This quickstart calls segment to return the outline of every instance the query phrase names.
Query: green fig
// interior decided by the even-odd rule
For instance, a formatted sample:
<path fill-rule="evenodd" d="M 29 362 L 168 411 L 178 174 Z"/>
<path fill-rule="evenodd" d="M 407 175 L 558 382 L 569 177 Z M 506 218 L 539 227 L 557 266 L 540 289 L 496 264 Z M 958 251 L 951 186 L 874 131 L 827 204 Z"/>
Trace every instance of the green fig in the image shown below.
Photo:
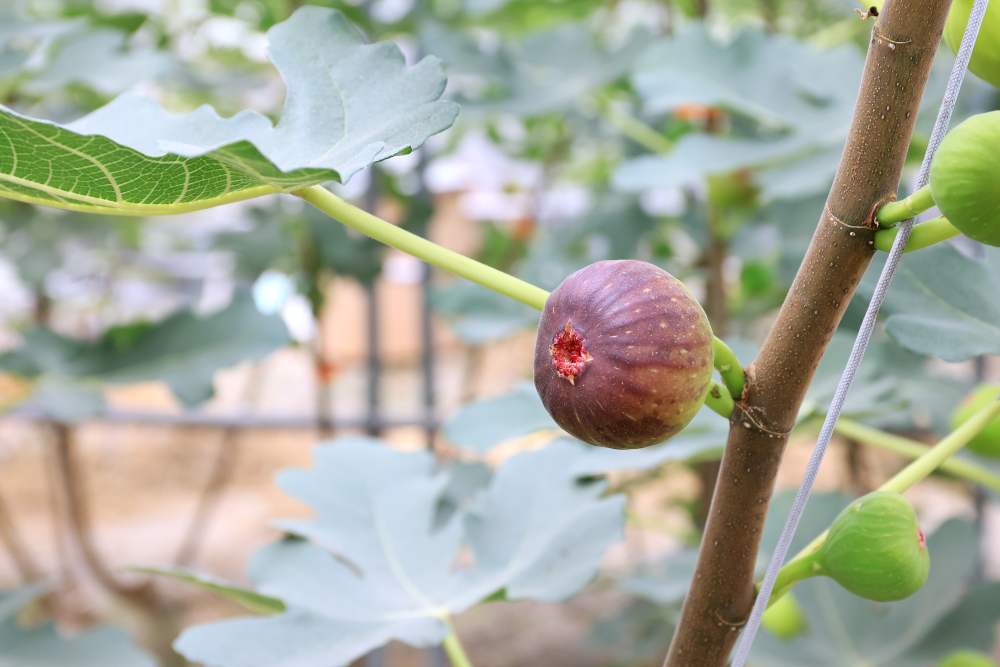
<path fill-rule="evenodd" d="M 930 172 L 930 188 L 935 202 L 949 221 L 965 235 L 987 245 L 1000 246 L 1000 110 L 971 116 L 947 134 L 933 160 Z"/>
<path fill-rule="evenodd" d="M 919 527 L 914 509 L 902 495 L 893 492 L 877 491 L 856 500 L 841 512 L 833 523 L 822 545 L 813 557 L 813 566 L 817 573 L 832 578 L 849 591 L 863 598 L 878 601 L 893 601 L 907 598 L 922 587 L 928 576 L 930 563 L 925 538 Z"/>
<path fill-rule="evenodd" d="M 979 411 L 1000 397 L 1000 383 L 981 385 L 972 391 L 955 410 L 952 417 L 952 427 L 957 428 Z M 980 455 L 992 458 L 1000 458 L 1000 415 L 991 421 L 987 425 L 968 445 L 968 449 Z"/>
<path fill-rule="evenodd" d="M 973 651 L 960 651 L 947 656 L 937 667 L 997 667 L 995 662 L 986 655 L 982 653 Z"/>
<path fill-rule="evenodd" d="M 995 86 L 1000 87 L 1000 5 L 991 2 L 988 6 L 978 37 L 969 68 L 974 74 Z M 952 51 L 957 53 L 973 6 L 973 0 L 953 0 L 946 23 L 944 34 L 945 40 Z"/>
<path fill-rule="evenodd" d="M 797 601 L 792 593 L 786 593 L 773 602 L 762 617 L 762 627 L 779 638 L 788 640 L 802 633 L 806 627 L 805 617 Z"/>

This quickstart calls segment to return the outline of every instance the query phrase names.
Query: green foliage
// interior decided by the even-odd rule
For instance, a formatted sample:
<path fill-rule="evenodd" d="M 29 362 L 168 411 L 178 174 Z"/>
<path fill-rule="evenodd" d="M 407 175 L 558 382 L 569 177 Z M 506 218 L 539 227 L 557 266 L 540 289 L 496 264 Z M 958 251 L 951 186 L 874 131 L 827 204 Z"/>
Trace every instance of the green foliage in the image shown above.
<path fill-rule="evenodd" d="M 454 104 L 439 99 L 445 84 L 438 62 L 430 57 L 408 68 L 399 49 L 391 44 L 364 45 L 356 30 L 337 12 L 308 6 L 269 31 L 271 56 L 290 89 L 279 124 L 249 110 L 230 118 L 220 118 L 211 108 L 203 107 L 188 114 L 174 115 L 147 99 L 126 95 L 66 126 L 39 121 L 0 107 L 0 132 L 9 139 L 0 150 L 0 195 L 63 208 L 94 210 L 107 213 L 160 214 L 197 209 L 271 192 L 286 191 L 329 180 L 346 181 L 356 172 L 380 160 L 413 150 L 430 136 L 450 126 L 458 112 Z"/>
<path fill-rule="evenodd" d="M 949 656 L 939 663 L 938 667 L 996 667 L 996 663 L 986 655 L 980 652 L 966 651 L 960 651 Z"/>
<path fill-rule="evenodd" d="M 229 620 L 188 629 L 177 642 L 177 649 L 189 658 L 213 667 L 253 665 L 344 664 L 392 638 L 421 646 L 442 642 L 447 618 L 503 591 L 505 599 L 559 600 L 573 594 L 593 577 L 606 546 L 620 539 L 624 521 L 622 497 L 601 499 L 604 484 L 578 485 L 565 475 L 565 468 L 580 452 L 564 445 L 517 456 L 502 465 L 487 489 L 476 495 L 474 501 L 442 522 L 438 515 L 449 475 L 435 472 L 433 458 L 427 453 L 403 454 L 375 440 L 348 437 L 315 449 L 316 466 L 311 470 L 285 471 L 277 482 L 288 493 L 310 505 L 316 512 L 315 520 L 282 522 L 282 527 L 303 539 L 287 539 L 264 548 L 255 558 L 250 572 L 257 591 L 286 605 L 284 613 L 260 618 Z M 468 548 L 472 562 L 455 567 L 461 549 Z"/>
<path fill-rule="evenodd" d="M 921 354 L 937 356 L 947 361 L 960 361 L 984 354 L 1000 354 L 1000 300 L 995 286 L 1000 280 L 1000 251 L 987 248 L 983 259 L 969 258 L 950 245 L 942 245 L 922 250 L 907 258 L 900 267 L 897 278 L 887 300 L 887 311 L 891 314 L 886 321 L 887 332 L 903 346 Z"/>
<path fill-rule="evenodd" d="M 260 358 L 288 343 L 288 333 L 280 318 L 261 314 L 247 295 L 238 295 L 228 307 L 208 316 L 199 317 L 190 311 L 180 311 L 158 323 L 142 322 L 111 327 L 96 342 L 68 338 L 42 326 L 27 330 L 21 346 L 0 356 L 0 369 L 32 380 L 35 386 L 33 395 L 27 399 L 28 405 L 54 418 L 73 421 L 91 417 L 101 406 L 100 388 L 105 385 L 158 381 L 166 382 L 182 402 L 190 407 L 212 396 L 214 374 L 220 370 L 244 361 Z"/>
<path fill-rule="evenodd" d="M 749 132 L 720 135 L 693 133 L 682 138 L 667 156 L 643 156 L 624 162 L 615 175 L 615 183 L 626 191 L 701 183 L 707 176 L 742 169 L 762 170 L 759 181 L 764 199 L 809 195 L 827 187 L 833 175 L 841 145 L 847 132 L 861 70 L 861 57 L 852 47 L 823 52 L 790 38 L 745 30 L 729 42 L 721 42 L 699 26 L 688 26 L 672 39 L 658 41 L 641 59 L 633 72 L 633 82 L 649 112 L 660 113 L 693 103 L 718 107 L 733 115 L 734 130 L 740 127 L 739 119 L 745 119 Z M 826 73 L 821 84 L 814 74 L 818 67 Z"/>
<path fill-rule="evenodd" d="M 19 621 L 18 613 L 45 592 L 36 586 L 0 592 L 0 665 L 15 667 L 62 667 L 68 665 L 76 667 L 154 667 L 154 661 L 135 647 L 126 633 L 120 630 L 106 627 L 88 630 L 70 635 L 63 634 L 50 622 L 32 625 Z"/>

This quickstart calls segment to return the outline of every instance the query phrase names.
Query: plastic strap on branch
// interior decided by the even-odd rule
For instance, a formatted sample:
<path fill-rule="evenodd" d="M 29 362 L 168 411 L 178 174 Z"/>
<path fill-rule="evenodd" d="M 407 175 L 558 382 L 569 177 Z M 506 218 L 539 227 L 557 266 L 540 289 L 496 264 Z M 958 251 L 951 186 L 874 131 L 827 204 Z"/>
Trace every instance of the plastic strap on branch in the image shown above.
<path fill-rule="evenodd" d="M 768 604 L 779 571 L 785 560 L 813 486 L 817 473 L 847 396 L 872 335 L 879 310 L 892 280 L 915 222 L 911 219 L 903 222 L 879 278 L 847 363 L 835 392 L 800 487 L 795 498 L 762 582 L 750 617 L 734 652 L 732 667 L 744 667 Z M 961 87 L 988 4 L 988 0 L 975 0 L 967 25 L 917 179 L 917 188 L 927 184 L 932 158 L 948 129 Z"/>

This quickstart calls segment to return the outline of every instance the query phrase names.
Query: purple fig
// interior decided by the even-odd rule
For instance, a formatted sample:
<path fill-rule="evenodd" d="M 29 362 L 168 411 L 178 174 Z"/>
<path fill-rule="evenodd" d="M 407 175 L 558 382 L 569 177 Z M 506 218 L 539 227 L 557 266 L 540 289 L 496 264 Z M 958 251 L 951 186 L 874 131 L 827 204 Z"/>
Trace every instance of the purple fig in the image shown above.
<path fill-rule="evenodd" d="M 560 426 L 575 437 L 592 444 L 617 449 L 639 448 L 662 442 L 684 428 L 700 408 L 710 386 L 713 369 L 713 332 L 703 309 L 679 280 L 653 264 L 632 260 L 598 261 L 568 276 L 549 296 L 538 328 L 534 364 L 535 385 L 545 407 Z"/>

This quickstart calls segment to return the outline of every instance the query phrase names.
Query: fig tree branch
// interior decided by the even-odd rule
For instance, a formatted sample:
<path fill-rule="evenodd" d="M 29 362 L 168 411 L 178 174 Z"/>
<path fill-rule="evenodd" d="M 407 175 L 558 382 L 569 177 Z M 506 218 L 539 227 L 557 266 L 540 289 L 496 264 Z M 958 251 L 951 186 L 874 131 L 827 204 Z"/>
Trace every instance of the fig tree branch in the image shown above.
<path fill-rule="evenodd" d="M 664 665 L 668 667 L 723 667 L 754 602 L 754 568 L 766 512 L 785 445 L 814 372 L 874 252 L 875 212 L 895 194 L 934 54 L 940 40 L 949 4 L 947 0 L 889 0 L 873 29 L 862 82 L 842 159 L 812 240 L 785 301 L 757 357 L 747 371 L 747 385 L 731 420 L 730 434 L 701 547 L 696 572 Z"/>

